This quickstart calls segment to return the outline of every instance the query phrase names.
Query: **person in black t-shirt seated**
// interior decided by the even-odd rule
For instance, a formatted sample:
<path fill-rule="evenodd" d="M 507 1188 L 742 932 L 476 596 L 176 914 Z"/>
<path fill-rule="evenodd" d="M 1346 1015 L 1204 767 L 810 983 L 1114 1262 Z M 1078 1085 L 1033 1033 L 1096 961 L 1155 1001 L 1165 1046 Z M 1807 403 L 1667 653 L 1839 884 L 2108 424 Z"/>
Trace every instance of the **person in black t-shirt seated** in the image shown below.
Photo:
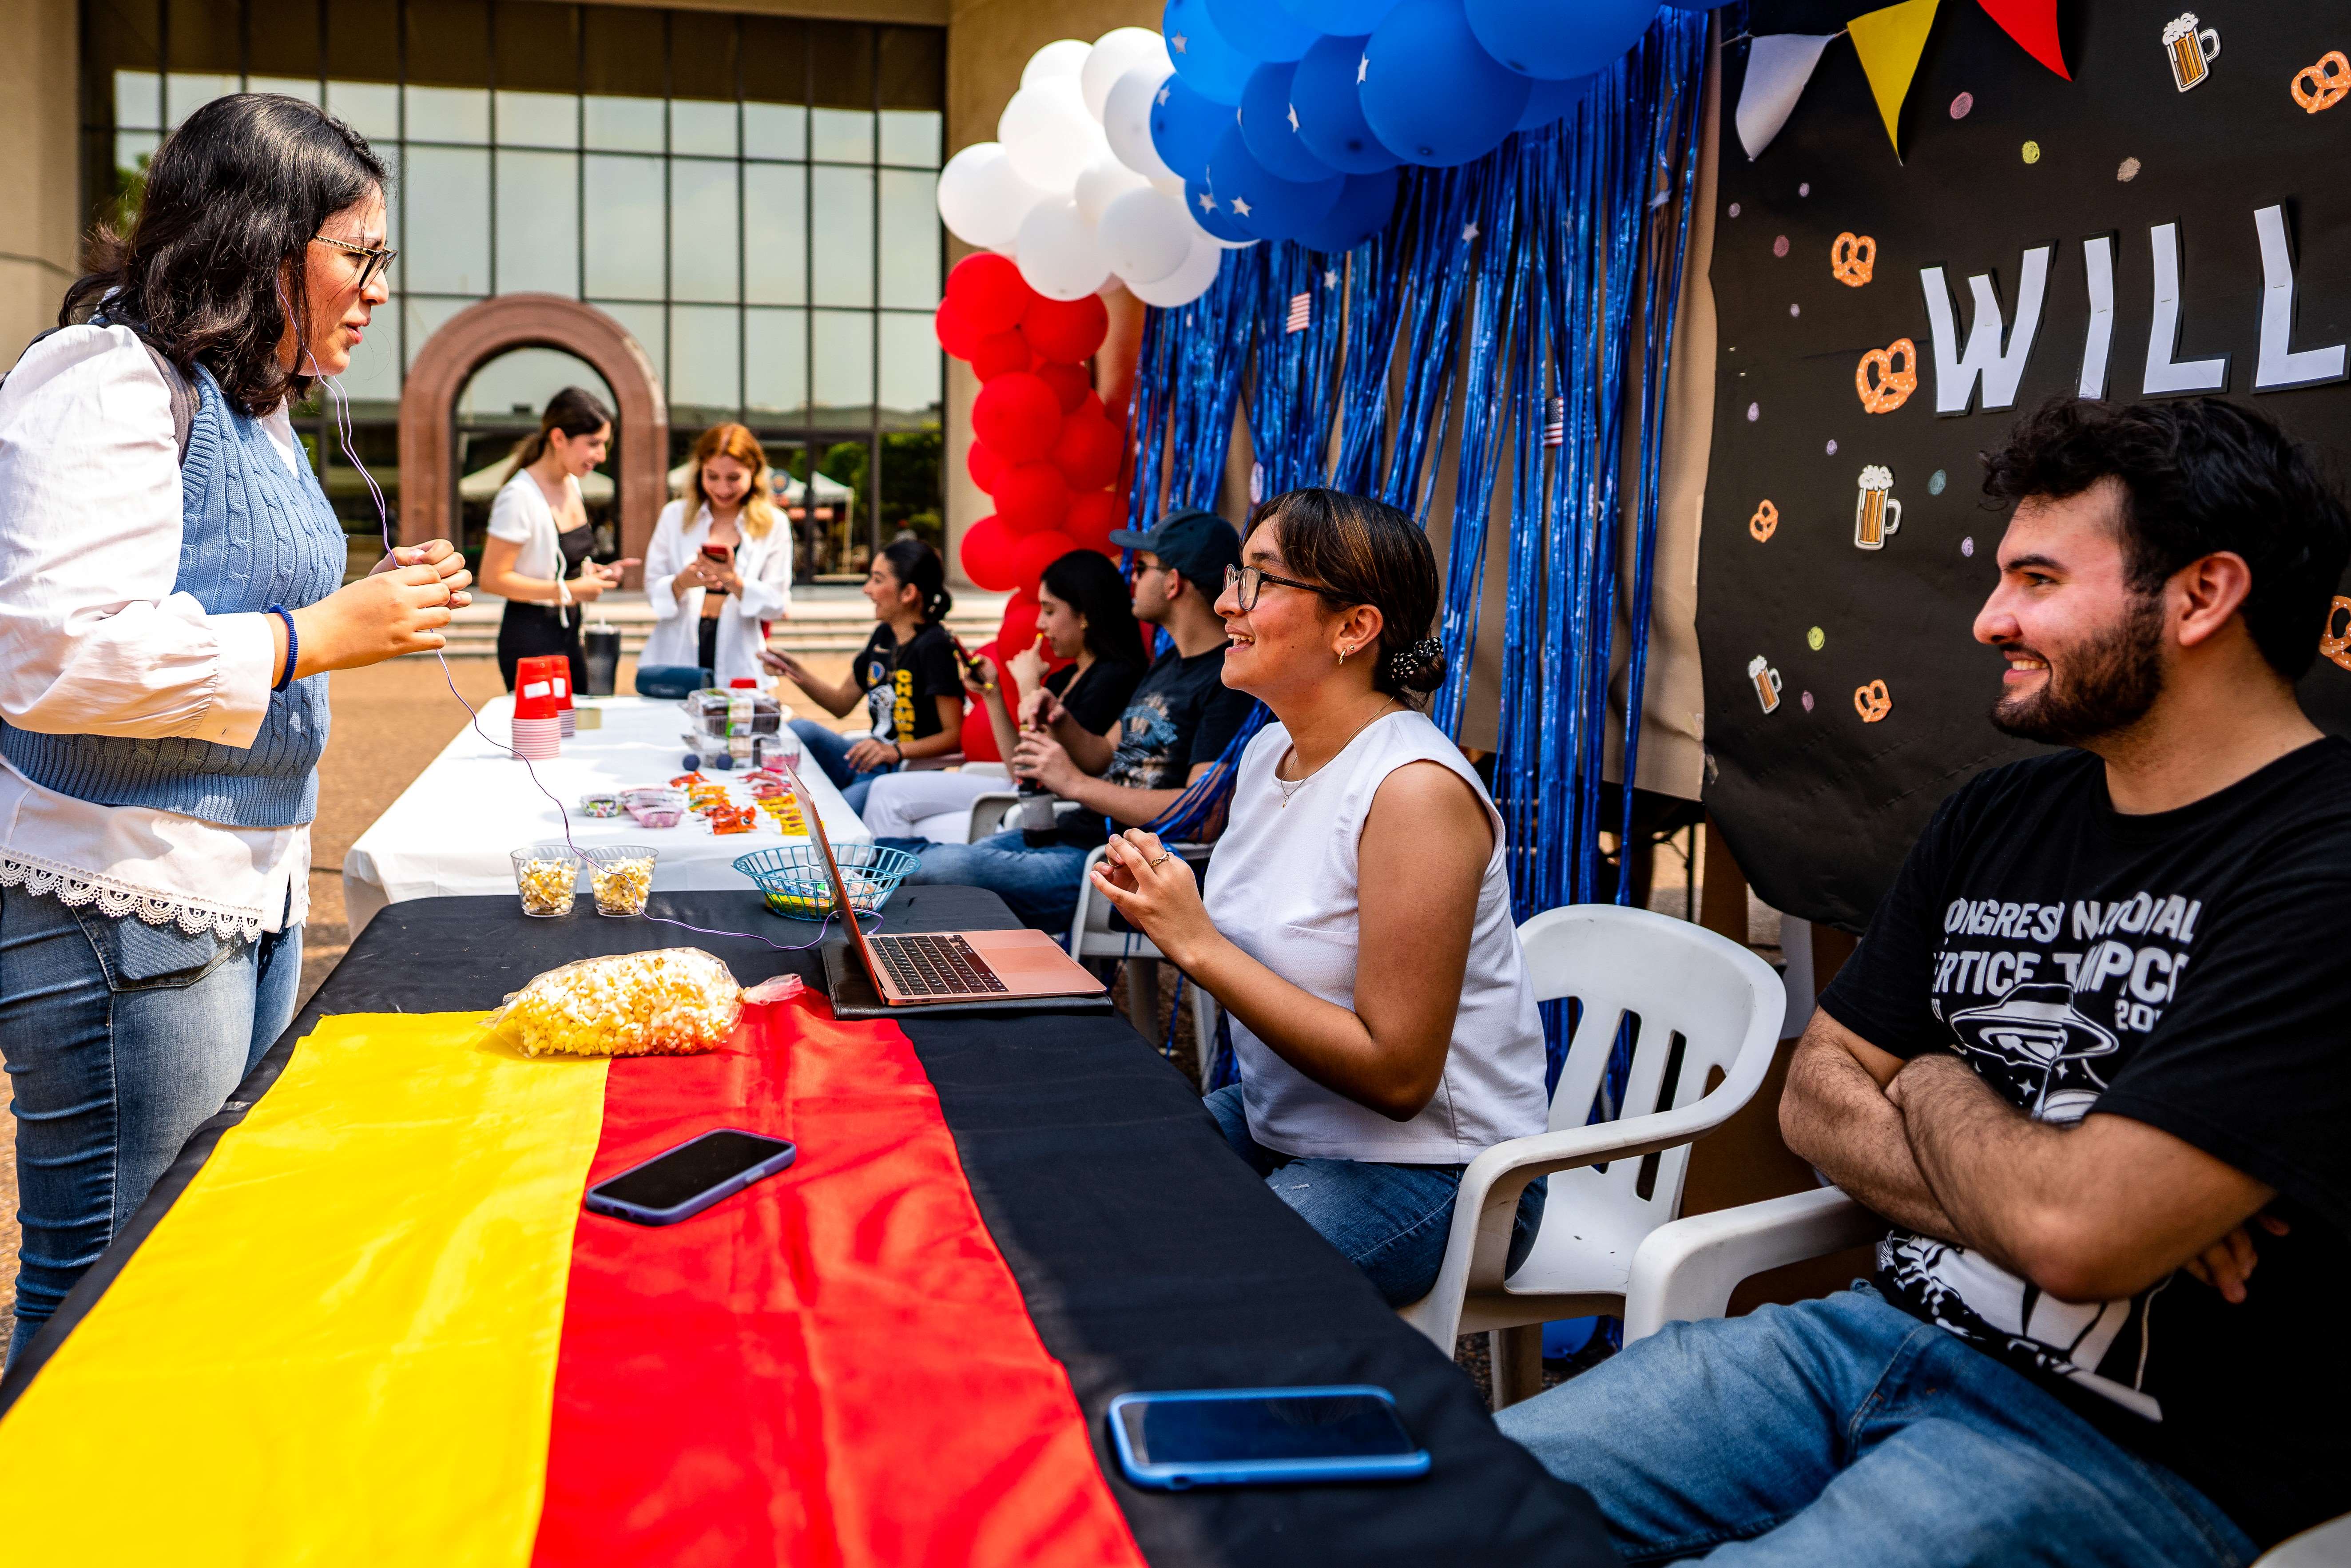
<path fill-rule="evenodd" d="M 1146 665 L 1140 632 L 1129 603 L 1129 585 L 1108 557 L 1090 549 L 1068 552 L 1045 569 L 1039 594 L 1038 645 L 1000 655 L 1001 665 L 976 654 L 984 680 L 966 668 L 963 684 L 987 716 L 1001 758 L 1013 757 L 1020 733 L 1050 722 L 1064 713 L 1081 731 L 1102 736 L 1113 730 Z M 860 815 L 877 838 L 902 840 L 919 837 L 915 825 L 936 815 L 967 811 L 977 798 L 1008 789 L 1005 777 L 963 769 L 893 774 L 874 781 Z M 1019 691 L 1019 715 L 1007 707 L 1003 678 L 1008 673 Z M 1071 663 L 1047 674 L 1045 649 Z M 1041 796 L 1040 803 L 1050 811 L 1052 797 Z"/>
<path fill-rule="evenodd" d="M 909 882 L 978 885 L 996 891 L 1027 925 L 1060 935 L 1071 926 L 1086 856 L 1107 840 L 1106 817 L 1128 827 L 1151 822 L 1215 764 L 1248 718 L 1253 699 L 1221 684 L 1226 631 L 1214 608 L 1228 567 L 1239 564 L 1238 535 L 1216 514 L 1187 508 L 1172 513 L 1149 532 L 1114 531 L 1110 541 L 1135 550 L 1133 608 L 1136 620 L 1163 629 L 1172 640 L 1137 685 L 1113 736 L 1091 733 L 1063 708 L 1046 729 L 1022 736 L 1011 758 L 1013 773 L 1080 807 L 1061 816 L 1049 842 L 1032 843 L 1017 829 L 967 845 L 884 841 L 917 851 L 923 860 Z"/>
<path fill-rule="evenodd" d="M 1628 1559 L 1662 1562 L 1734 1542 L 1740 1564 L 2243 1563 L 2276 1540 L 2351 1509 L 2351 1349 L 2339 1322 L 2351 1289 L 2351 977 L 2339 925 L 2351 897 L 2351 742 L 2320 734 L 2296 703 L 2351 547 L 2345 511 L 2304 452 L 2260 415 L 2214 399 L 2122 407 L 2062 399 L 2024 420 L 1989 463 L 1988 494 L 2015 507 L 1975 633 L 2008 664 L 1991 721 L 2007 734 L 2066 748 L 1979 774 L 1941 804 L 1813 1018 L 1792 1060 L 1780 1113 L 1788 1146 L 1893 1224 L 1873 1281 L 1823 1301 L 1667 1329 L 1498 1419 L 1555 1474 L 1590 1490 Z"/>
<path fill-rule="evenodd" d="M 871 717 L 871 736 L 854 740 L 812 720 L 793 718 L 789 727 L 853 810 L 862 810 L 872 783 L 910 758 L 946 754 L 960 745 L 962 684 L 952 640 L 942 622 L 952 604 L 940 556 L 926 543 L 909 537 L 893 541 L 873 559 L 863 590 L 880 623 L 854 661 L 849 681 L 827 682 L 789 653 L 762 649 L 761 663 L 793 681 L 808 696 L 837 717 L 845 717 L 862 699 Z"/>

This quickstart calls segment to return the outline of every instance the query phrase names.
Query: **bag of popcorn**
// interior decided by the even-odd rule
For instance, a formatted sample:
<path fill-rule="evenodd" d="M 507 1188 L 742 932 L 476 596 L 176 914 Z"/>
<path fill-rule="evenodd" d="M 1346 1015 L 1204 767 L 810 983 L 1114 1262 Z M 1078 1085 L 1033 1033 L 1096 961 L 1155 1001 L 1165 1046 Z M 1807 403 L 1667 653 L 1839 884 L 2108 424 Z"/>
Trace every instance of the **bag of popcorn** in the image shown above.
<path fill-rule="evenodd" d="M 560 1054 L 607 1056 L 701 1052 L 724 1045 L 741 1018 L 743 992 L 724 963 L 705 951 L 689 947 L 673 948 L 577 960 L 538 975 L 487 1020 L 494 1035 L 528 1055 Z"/>

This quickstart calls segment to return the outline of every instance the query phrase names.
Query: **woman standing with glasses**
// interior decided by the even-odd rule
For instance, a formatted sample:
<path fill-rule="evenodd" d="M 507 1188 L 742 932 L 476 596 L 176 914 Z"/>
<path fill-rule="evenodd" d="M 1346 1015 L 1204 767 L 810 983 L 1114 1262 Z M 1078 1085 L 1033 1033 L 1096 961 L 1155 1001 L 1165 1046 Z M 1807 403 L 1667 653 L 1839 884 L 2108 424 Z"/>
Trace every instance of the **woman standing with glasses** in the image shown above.
<path fill-rule="evenodd" d="M 126 242 L 99 235 L 100 267 L 68 290 L 58 329 L 31 345 L 0 387 L 0 1043 L 15 1089 L 22 1236 L 13 1359 L 135 1208 L 196 1126 L 214 1113 L 289 1023 L 298 990 L 318 772 L 329 726 L 327 673 L 437 647 L 470 579 L 446 541 L 394 550 L 370 577 L 344 587 L 345 536 L 289 423 L 288 406 L 344 369 L 386 294 L 384 169 L 360 137 L 313 106 L 289 98 L 238 94 L 199 108 L 156 151 L 137 223 Z"/>
<path fill-rule="evenodd" d="M 593 539 L 579 481 L 605 460 L 611 434 L 611 415 L 598 398 L 580 387 L 566 387 L 549 400 L 538 432 L 518 445 L 507 479 L 494 502 L 480 564 L 483 590 L 505 598 L 496 653 L 505 685 L 512 692 L 520 659 L 559 653 L 569 655 L 573 689 L 584 689 L 587 680 L 580 606 L 619 584 L 633 559 L 602 566 L 590 559 Z"/>
<path fill-rule="evenodd" d="M 1414 706 L 1444 679 L 1445 655 L 1427 634 L 1439 601 L 1437 565 L 1424 532 L 1395 508 L 1361 497 L 1312 488 L 1281 495 L 1259 508 L 1217 605 L 1229 636 L 1223 682 L 1263 699 L 1275 716 L 1242 754 L 1226 827 L 1209 861 L 1205 904 L 1189 866 L 1141 829 L 1112 839 L 1095 885 L 1172 960 L 1229 1010 L 1240 1082 L 1207 1099 L 1233 1148 L 1398 1307 L 1425 1296 L 1437 1277 L 1462 1169 L 1488 1146 L 1546 1128 L 1545 1044 L 1511 916 L 1501 818 L 1460 750 Z M 1508 1261 L 1514 1269 L 1535 1241 L 1546 1188 L 1538 1180 L 1520 1200 Z"/>

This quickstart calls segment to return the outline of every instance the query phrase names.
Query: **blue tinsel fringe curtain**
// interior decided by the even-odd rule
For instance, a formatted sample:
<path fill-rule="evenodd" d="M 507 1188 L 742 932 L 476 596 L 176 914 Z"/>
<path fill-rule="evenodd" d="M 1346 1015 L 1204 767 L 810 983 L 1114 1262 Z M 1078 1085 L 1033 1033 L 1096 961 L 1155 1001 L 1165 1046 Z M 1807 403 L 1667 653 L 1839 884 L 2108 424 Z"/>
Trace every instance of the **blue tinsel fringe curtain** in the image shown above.
<path fill-rule="evenodd" d="M 1652 587 L 1667 384 L 1698 160 L 1708 22 L 1705 14 L 1667 9 L 1640 45 L 1603 76 L 1573 115 L 1460 169 L 1409 171 L 1388 229 L 1343 256 L 1269 243 L 1229 253 L 1212 289 L 1191 305 L 1147 315 L 1132 413 L 1140 447 L 1130 517 L 1142 527 L 1169 506 L 1215 507 L 1238 406 L 1247 418 L 1262 497 L 1317 483 L 1378 497 L 1426 521 L 1447 441 L 1455 443 L 1451 531 L 1440 632 L 1451 666 L 1431 716 L 1458 737 L 1482 611 L 1488 518 L 1497 483 L 1506 484 L 1510 536 L 1494 795 L 1505 820 L 1516 917 L 1571 903 L 1629 899 L 1632 855 L 1605 863 L 1600 832 L 1630 838 L 1634 791 L 1625 788 L 1604 811 L 1603 784 L 1617 622 L 1646 630 Z M 1647 639 L 1636 635 L 1625 653 L 1623 778 L 1635 777 Z M 1554 1081 L 1569 1038 L 1566 1007 L 1544 1008 Z M 1608 1073 L 1598 1110 L 1606 1114 L 1622 1067 Z M 1623 463 L 1627 421 L 1638 431 L 1632 465 Z M 1290 331 L 1302 295 L 1307 325 Z"/>

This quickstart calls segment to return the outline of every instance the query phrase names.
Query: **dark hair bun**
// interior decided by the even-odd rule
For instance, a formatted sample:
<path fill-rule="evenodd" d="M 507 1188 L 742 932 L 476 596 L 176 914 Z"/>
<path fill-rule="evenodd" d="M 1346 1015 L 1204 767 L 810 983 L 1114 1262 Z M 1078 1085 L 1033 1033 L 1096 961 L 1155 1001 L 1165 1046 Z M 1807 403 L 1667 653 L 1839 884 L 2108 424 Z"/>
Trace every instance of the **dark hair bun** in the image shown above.
<path fill-rule="evenodd" d="M 1432 693 L 1444 684 L 1448 668 L 1448 662 L 1443 647 L 1435 638 L 1422 640 L 1391 655 L 1388 664 L 1388 673 L 1396 685 L 1407 691 L 1422 694 Z"/>

